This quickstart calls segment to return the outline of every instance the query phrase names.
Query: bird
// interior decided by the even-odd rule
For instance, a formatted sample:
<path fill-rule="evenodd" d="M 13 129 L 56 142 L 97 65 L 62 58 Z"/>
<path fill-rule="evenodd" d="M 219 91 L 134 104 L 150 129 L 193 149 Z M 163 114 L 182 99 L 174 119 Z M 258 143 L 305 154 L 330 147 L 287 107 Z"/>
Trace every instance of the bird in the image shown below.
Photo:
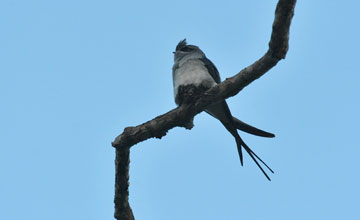
<path fill-rule="evenodd" d="M 211 60 L 208 59 L 203 51 L 197 45 L 189 45 L 185 38 L 177 44 L 174 54 L 174 63 L 172 69 L 172 73 L 175 103 L 179 106 L 183 103 L 184 88 L 190 87 L 193 88 L 206 90 L 221 83 L 220 75 L 216 67 Z M 270 138 L 275 137 L 275 135 L 269 132 L 264 131 L 250 125 L 232 116 L 229 108 L 225 100 L 212 104 L 204 109 L 207 113 L 220 121 L 227 130 L 235 139 L 240 160 L 241 166 L 243 166 L 243 156 L 242 149 L 243 147 L 262 172 L 269 181 L 271 181 L 269 176 L 260 164 L 261 162 L 271 173 L 275 173 L 242 139 L 238 133 L 237 129 L 238 129 L 244 132 L 258 136 Z M 191 121 L 189 127 L 193 126 Z"/>

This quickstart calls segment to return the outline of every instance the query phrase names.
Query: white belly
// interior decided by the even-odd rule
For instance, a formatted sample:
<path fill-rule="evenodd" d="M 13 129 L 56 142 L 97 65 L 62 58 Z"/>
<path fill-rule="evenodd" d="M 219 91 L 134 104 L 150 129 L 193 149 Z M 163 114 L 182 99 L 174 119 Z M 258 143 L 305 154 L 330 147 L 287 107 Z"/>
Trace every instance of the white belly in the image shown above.
<path fill-rule="evenodd" d="M 176 97 L 178 90 L 179 86 L 192 85 L 202 85 L 209 88 L 215 85 L 216 85 L 216 83 L 209 73 L 207 69 L 201 61 L 197 59 L 190 59 L 180 65 L 178 69 L 174 72 L 173 76 L 174 92 L 174 97 Z"/>

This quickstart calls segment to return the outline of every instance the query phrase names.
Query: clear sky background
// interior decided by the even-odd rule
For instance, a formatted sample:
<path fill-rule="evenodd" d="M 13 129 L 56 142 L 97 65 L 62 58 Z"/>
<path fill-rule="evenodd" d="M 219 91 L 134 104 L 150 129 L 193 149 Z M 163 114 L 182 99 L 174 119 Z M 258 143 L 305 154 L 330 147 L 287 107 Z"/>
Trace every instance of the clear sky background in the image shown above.
<path fill-rule="evenodd" d="M 80 220 L 113 219 L 114 167 L 115 150 L 111 146 L 111 141 L 127 127 L 140 124 L 174 108 L 171 68 L 176 44 L 186 36 L 189 43 L 198 45 L 217 66 L 223 79 L 232 76 L 264 54 L 269 42 L 276 0 L 249 1 L 156 1 L 89 1 L 1 0 L 0 8 L 0 220 Z M 290 48 L 286 58 L 262 77 L 228 100 L 233 115 L 253 125 L 276 134 L 274 139 L 261 138 L 241 133 L 242 138 L 276 171 L 270 183 L 246 154 L 244 167 L 240 166 L 234 139 L 218 121 L 203 112 L 195 118 L 195 127 L 190 131 L 180 128 L 172 129 L 162 140 L 152 139 L 141 143 L 131 148 L 130 181 L 130 202 L 137 220 L 224 219 L 281 220 L 360 219 L 359 125 L 360 102 L 359 75 L 360 28 L 359 1 L 312 0 L 298 0 L 291 29 Z"/>

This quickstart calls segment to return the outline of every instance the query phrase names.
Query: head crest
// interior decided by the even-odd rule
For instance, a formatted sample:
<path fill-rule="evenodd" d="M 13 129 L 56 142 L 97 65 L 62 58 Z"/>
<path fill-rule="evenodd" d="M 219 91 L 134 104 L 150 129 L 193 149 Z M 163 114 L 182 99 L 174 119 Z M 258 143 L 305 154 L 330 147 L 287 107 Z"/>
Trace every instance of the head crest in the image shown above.
<path fill-rule="evenodd" d="M 178 45 L 176 47 L 176 51 L 180 50 L 181 48 L 187 45 L 186 38 L 184 39 L 178 43 Z"/>

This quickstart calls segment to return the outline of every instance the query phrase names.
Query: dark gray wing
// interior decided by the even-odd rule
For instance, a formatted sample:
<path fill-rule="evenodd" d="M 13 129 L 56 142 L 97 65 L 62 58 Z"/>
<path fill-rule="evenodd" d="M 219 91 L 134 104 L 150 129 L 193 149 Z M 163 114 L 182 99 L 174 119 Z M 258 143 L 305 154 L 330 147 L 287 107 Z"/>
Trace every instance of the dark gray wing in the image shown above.
<path fill-rule="evenodd" d="M 233 118 L 233 122 L 235 127 L 240 130 L 248 133 L 251 134 L 263 137 L 267 137 L 271 138 L 276 136 L 275 135 L 271 133 L 267 132 L 252 126 L 234 117 Z"/>
<path fill-rule="evenodd" d="M 221 81 L 219 73 L 216 67 L 208 58 L 205 57 L 200 59 L 204 64 L 210 74 L 214 80 L 215 82 L 219 84 Z"/>

